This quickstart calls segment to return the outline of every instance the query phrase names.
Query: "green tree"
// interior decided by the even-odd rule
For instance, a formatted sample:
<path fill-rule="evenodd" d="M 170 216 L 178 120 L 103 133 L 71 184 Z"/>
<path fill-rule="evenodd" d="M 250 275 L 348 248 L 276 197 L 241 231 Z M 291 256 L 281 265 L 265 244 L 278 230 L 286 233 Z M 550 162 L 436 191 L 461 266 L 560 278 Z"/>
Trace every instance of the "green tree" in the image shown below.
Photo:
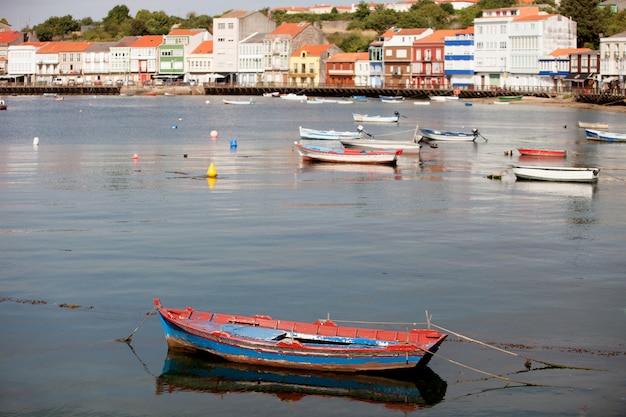
<path fill-rule="evenodd" d="M 562 0 L 559 9 L 559 13 L 577 22 L 577 43 L 578 47 L 589 47 L 596 50 L 599 46 L 599 37 L 600 33 L 605 33 L 606 29 L 605 18 L 605 14 L 598 7 L 600 0 Z"/>
<path fill-rule="evenodd" d="M 392 9 L 386 9 L 381 5 L 377 5 L 375 11 L 370 14 L 365 20 L 364 25 L 365 29 L 370 29 L 375 31 L 380 34 L 384 33 L 388 29 L 397 25 L 399 19 L 398 12 Z"/>
<path fill-rule="evenodd" d="M 352 13 L 352 20 L 364 21 L 370 14 L 370 10 L 368 4 L 361 0 L 354 13 Z"/>

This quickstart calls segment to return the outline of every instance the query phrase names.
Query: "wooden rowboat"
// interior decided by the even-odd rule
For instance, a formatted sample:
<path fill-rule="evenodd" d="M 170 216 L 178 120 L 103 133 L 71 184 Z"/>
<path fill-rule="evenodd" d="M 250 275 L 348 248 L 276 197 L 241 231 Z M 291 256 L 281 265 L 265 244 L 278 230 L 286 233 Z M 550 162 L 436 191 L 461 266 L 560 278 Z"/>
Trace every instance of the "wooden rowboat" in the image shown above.
<path fill-rule="evenodd" d="M 566 151 L 564 150 L 537 149 L 518 148 L 518 152 L 522 155 L 525 156 L 560 157 L 566 157 Z"/>
<path fill-rule="evenodd" d="M 605 131 L 601 130 L 585 129 L 586 138 L 589 140 L 601 141 L 610 142 L 626 142 L 626 133 L 612 132 Z"/>
<path fill-rule="evenodd" d="M 402 149 L 392 150 L 363 150 L 347 148 L 331 148 L 300 144 L 295 142 L 296 149 L 303 158 L 309 160 L 323 162 L 371 164 L 375 164 L 396 165 L 398 156 L 402 154 Z"/>
<path fill-rule="evenodd" d="M 516 165 L 512 169 L 517 179 L 526 180 L 548 181 L 565 182 L 596 182 L 601 168 L 582 167 L 584 168 L 568 167 L 528 166 Z"/>
<path fill-rule="evenodd" d="M 173 348 L 182 348 L 207 352 L 229 361 L 254 365 L 310 370 L 344 372 L 385 371 L 423 367 L 438 349 L 447 336 L 436 330 L 415 328 L 407 331 L 397 331 L 368 328 L 341 326 L 328 319 L 307 323 L 273 319 L 268 316 L 244 316 L 196 311 L 189 307 L 182 309 L 164 308 L 156 298 L 155 303 L 165 334 L 168 345 Z"/>

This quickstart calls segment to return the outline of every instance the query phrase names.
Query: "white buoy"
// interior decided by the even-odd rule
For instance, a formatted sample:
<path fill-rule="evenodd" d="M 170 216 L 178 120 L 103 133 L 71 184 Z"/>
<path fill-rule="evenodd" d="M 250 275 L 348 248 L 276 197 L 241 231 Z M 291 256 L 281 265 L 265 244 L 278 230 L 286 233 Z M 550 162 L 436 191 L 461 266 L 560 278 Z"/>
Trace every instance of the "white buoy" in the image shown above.
<path fill-rule="evenodd" d="M 212 130 L 210 133 L 211 138 L 216 139 L 218 136 L 218 132 L 216 130 Z"/>
<path fill-rule="evenodd" d="M 39 143 L 39 139 L 38 137 L 34 137 L 33 141 L 33 145 L 37 146 Z"/>

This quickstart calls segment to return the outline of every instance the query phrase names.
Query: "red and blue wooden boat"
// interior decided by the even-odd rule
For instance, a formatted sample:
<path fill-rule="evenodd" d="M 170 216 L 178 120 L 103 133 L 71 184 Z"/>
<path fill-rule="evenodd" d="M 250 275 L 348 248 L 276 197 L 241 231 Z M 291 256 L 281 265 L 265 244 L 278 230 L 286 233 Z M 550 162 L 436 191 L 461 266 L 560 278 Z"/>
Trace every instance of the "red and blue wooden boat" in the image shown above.
<path fill-rule="evenodd" d="M 245 316 L 197 311 L 189 307 L 182 309 L 164 308 L 157 298 L 155 302 L 165 333 L 166 341 L 171 348 L 180 348 L 207 352 L 232 362 L 286 368 L 342 372 L 388 371 L 424 367 L 447 336 L 433 329 L 411 329 L 407 331 L 341 326 L 330 320 L 319 320 L 309 323 L 273 319 L 268 316 Z"/>
<path fill-rule="evenodd" d="M 557 157 L 566 157 L 566 151 L 564 150 L 537 149 L 518 148 L 519 155 L 528 156 L 534 156 Z"/>

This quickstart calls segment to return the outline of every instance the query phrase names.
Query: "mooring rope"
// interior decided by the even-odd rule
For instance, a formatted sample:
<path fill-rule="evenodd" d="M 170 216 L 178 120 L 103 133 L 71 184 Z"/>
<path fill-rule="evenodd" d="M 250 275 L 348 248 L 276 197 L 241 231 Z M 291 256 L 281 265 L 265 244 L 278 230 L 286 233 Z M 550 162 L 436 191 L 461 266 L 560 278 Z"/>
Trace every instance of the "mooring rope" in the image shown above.
<path fill-rule="evenodd" d="M 528 364 L 531 362 L 535 362 L 543 364 L 553 368 L 567 369 L 584 370 L 596 370 L 592 368 L 578 367 L 560 364 L 544 361 L 529 357 L 513 352 L 488 344 L 458 333 L 442 327 L 431 323 L 431 326 L 450 334 L 452 334 L 458 337 L 480 345 L 486 347 L 526 360 Z"/>
<path fill-rule="evenodd" d="M 549 385 L 533 383 L 517 380 L 506 377 L 481 370 L 459 362 L 445 357 L 437 353 L 435 353 L 425 349 L 422 349 L 433 356 L 451 363 L 484 375 L 494 378 L 503 380 L 509 383 L 515 383 L 527 386 L 544 387 L 548 387 Z"/>
<path fill-rule="evenodd" d="M 146 316 L 141 322 L 131 333 L 127 338 L 123 339 L 119 338 L 115 340 L 118 342 L 124 342 L 128 344 L 130 344 L 131 341 L 132 343 L 132 338 L 133 336 L 139 329 L 149 317 L 153 315 L 153 313 L 157 310 L 158 306 L 155 306 Z"/>

